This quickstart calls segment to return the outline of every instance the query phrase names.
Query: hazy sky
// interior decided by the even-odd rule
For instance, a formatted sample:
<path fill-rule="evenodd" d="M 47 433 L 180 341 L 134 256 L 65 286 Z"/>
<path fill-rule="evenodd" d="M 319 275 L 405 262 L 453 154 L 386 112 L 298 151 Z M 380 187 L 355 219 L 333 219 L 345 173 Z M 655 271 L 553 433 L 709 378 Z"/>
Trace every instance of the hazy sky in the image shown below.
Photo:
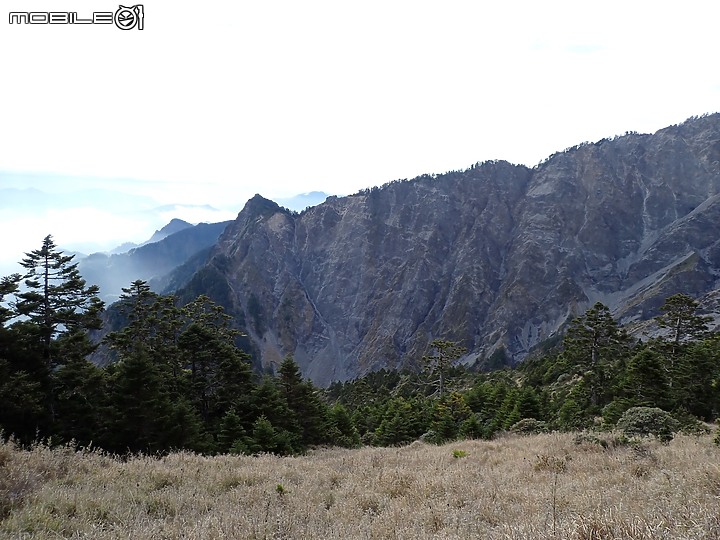
<path fill-rule="evenodd" d="M 0 171 L 63 174 L 62 188 L 77 189 L 75 176 L 137 179 L 136 188 L 164 203 L 207 203 L 234 213 L 255 192 L 274 198 L 314 190 L 345 194 L 395 179 L 462 168 L 490 158 L 533 165 L 555 151 L 629 131 L 652 132 L 691 116 L 720 110 L 720 73 L 718 69 L 720 1 L 518 1 L 514 2 L 454 1 L 205 1 L 193 3 L 147 0 L 144 6 L 144 29 L 123 31 L 113 25 L 9 24 L 9 11 L 65 11 L 86 18 L 94 11 L 115 12 L 118 0 L 3 0 L 0 4 Z"/>

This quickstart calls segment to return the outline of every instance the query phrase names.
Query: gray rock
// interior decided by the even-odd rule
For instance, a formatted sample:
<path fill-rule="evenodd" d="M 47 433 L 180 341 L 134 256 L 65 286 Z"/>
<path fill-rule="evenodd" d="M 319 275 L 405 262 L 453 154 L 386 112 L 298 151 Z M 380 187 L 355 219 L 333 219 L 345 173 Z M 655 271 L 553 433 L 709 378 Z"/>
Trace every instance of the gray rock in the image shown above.
<path fill-rule="evenodd" d="M 343 198 L 334 197 L 297 215 L 259 196 L 252 198 L 220 238 L 207 263 L 225 296 L 220 299 L 245 329 L 266 369 L 278 364 L 286 353 L 292 353 L 306 376 L 321 384 L 355 377 L 375 369 L 414 365 L 435 337 L 461 342 L 468 350 L 468 358 L 486 358 L 501 347 L 517 362 L 534 346 L 558 332 L 569 319 L 601 300 L 623 321 L 646 319 L 656 314 L 665 297 L 680 291 L 696 297 L 717 288 L 720 254 L 720 114 L 690 120 L 649 135 L 633 134 L 576 147 L 554 155 L 533 169 L 502 162 L 488 162 L 460 171 L 396 182 Z M 194 293 L 208 292 L 202 269 L 185 287 Z"/>

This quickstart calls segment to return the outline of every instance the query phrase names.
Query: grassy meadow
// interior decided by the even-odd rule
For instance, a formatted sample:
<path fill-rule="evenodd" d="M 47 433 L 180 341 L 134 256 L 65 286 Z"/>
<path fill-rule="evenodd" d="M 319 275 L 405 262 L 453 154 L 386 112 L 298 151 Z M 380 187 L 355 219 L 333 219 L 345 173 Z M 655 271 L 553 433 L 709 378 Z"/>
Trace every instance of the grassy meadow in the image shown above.
<path fill-rule="evenodd" d="M 125 460 L 100 453 L 39 445 L 30 450 L 20 450 L 10 443 L 0 445 L 0 538 L 185 539 L 556 539 L 600 540 L 607 539 L 720 539 L 720 450 L 709 437 L 679 436 L 666 445 L 652 439 L 635 446 L 626 445 L 606 448 L 593 442 L 577 443 L 573 434 L 546 434 L 529 436 L 508 436 L 489 441 L 464 441 L 436 447 L 418 442 L 401 448 L 321 449 L 300 457 L 277 457 L 272 455 L 207 457 L 181 452 L 162 457 L 137 456 Z"/>

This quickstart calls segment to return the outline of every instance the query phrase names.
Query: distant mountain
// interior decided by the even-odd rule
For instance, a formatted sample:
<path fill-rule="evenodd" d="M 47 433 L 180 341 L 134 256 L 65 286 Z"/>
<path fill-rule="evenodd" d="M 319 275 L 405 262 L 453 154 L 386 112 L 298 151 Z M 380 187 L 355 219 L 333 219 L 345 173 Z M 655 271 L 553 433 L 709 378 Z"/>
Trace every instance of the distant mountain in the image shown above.
<path fill-rule="evenodd" d="M 277 364 L 291 352 L 305 374 L 320 384 L 357 377 L 371 370 L 416 365 L 435 337 L 457 341 L 468 348 L 467 362 L 501 354 L 513 362 L 522 360 L 531 348 L 559 332 L 569 320 L 601 300 L 625 323 L 653 317 L 666 297 L 680 291 L 698 297 L 720 287 L 720 113 L 663 129 L 652 135 L 632 134 L 580 145 L 555 154 L 533 169 L 501 161 L 476 164 L 467 170 L 420 177 L 343 197 L 333 197 L 299 215 L 257 195 L 249 201 L 191 276 L 187 270 L 179 293 L 188 297 L 207 293 L 225 306 L 252 341 L 259 362 L 266 368 Z"/>
<path fill-rule="evenodd" d="M 142 244 L 143 245 L 157 242 L 175 233 L 188 228 L 193 227 L 193 225 L 183 220 L 174 218 L 166 225 L 159 230 L 155 231 L 150 239 Z"/>
<path fill-rule="evenodd" d="M 230 222 L 208 224 L 202 223 L 194 226 L 181 220 L 173 220 L 154 235 L 162 238 L 132 249 L 127 252 L 109 255 L 102 253 L 92 254 L 78 262 L 78 269 L 88 284 L 97 284 L 100 288 L 101 298 L 107 303 L 115 302 L 121 293 L 121 289 L 129 286 L 132 281 L 140 279 L 148 281 L 158 280 L 186 262 L 197 254 L 215 244 L 220 234 Z"/>
<path fill-rule="evenodd" d="M 116 254 L 125 253 L 138 246 L 138 244 L 131 242 L 124 242 L 124 243 L 114 248 L 109 251 L 110 254 Z"/>

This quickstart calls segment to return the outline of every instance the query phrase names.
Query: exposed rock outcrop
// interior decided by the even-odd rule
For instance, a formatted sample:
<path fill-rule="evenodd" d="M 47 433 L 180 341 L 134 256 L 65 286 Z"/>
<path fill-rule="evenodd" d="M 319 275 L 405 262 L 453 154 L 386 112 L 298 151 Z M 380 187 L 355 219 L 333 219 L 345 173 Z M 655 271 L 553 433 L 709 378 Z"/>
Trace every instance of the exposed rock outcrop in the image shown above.
<path fill-rule="evenodd" d="M 206 264 L 185 285 L 186 292 L 212 294 L 231 311 L 252 340 L 265 367 L 278 363 L 286 353 L 292 353 L 306 375 L 321 384 L 355 377 L 370 370 L 412 364 L 422 356 L 431 340 L 440 337 L 461 342 L 469 349 L 468 360 L 485 357 L 503 347 L 515 361 L 597 300 L 606 303 L 623 321 L 652 317 L 666 296 L 679 291 L 697 296 L 717 288 L 720 248 L 720 114 L 690 120 L 650 135 L 633 134 L 579 146 L 556 154 L 533 169 L 504 162 L 486 162 L 462 171 L 398 182 L 342 198 L 335 197 L 298 215 L 256 195 L 219 238 Z"/>

